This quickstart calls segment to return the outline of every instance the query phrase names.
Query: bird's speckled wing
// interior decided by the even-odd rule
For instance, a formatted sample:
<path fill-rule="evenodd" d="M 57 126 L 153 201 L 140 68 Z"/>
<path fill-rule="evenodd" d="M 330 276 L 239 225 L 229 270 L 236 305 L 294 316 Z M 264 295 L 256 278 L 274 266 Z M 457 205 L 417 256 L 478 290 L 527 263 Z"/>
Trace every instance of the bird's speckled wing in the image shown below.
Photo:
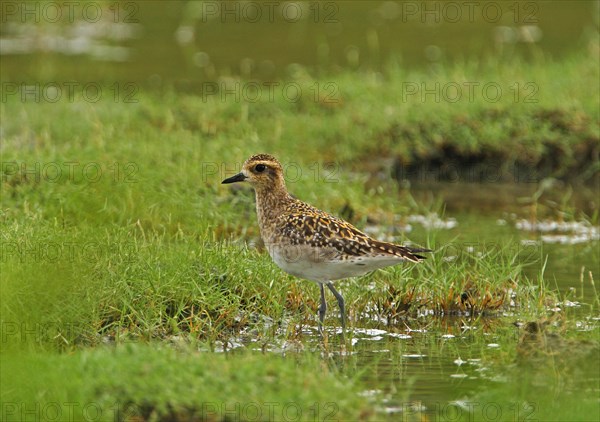
<path fill-rule="evenodd" d="M 414 262 L 418 262 L 425 258 L 414 253 L 410 248 L 376 240 L 371 238 L 350 224 L 300 201 L 293 204 L 293 211 L 282 213 L 281 218 L 282 235 L 286 237 L 292 245 L 308 245 L 319 248 L 333 248 L 337 251 L 338 258 L 345 259 L 363 256 L 393 256 Z M 428 250 L 417 250 L 423 252 Z"/>

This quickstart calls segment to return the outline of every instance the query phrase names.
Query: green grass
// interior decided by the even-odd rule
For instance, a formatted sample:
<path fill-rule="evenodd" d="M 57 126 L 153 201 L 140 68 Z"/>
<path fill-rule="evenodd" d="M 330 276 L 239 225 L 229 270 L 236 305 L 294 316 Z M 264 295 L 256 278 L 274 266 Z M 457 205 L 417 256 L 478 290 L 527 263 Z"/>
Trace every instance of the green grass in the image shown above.
<path fill-rule="evenodd" d="M 334 395 L 341 420 L 369 419 L 378 406 L 356 397 L 367 385 L 337 369 L 340 363 L 301 353 L 296 361 L 273 354 L 231 353 L 222 356 L 210 352 L 236 341 L 266 351 L 290 343 L 313 347 L 303 330 L 316 325 L 318 286 L 284 274 L 274 265 L 260 244 L 252 191 L 219 184 L 253 152 L 271 152 L 287 164 L 288 187 L 296 196 L 363 226 L 369 223 L 393 226 L 411 213 L 441 212 L 440 204 L 415 201 L 411 193 L 386 177 L 391 168 L 425 169 L 449 158 L 463 170 L 472 165 L 498 165 L 509 176 L 513 168 L 528 168 L 536 179 L 547 176 L 563 178 L 568 183 L 597 180 L 598 100 L 598 65 L 593 59 L 579 54 L 566 62 L 464 64 L 420 73 L 391 68 L 383 74 L 342 74 L 331 78 L 339 89 L 339 102 L 331 103 L 307 95 L 294 103 L 281 98 L 261 103 L 223 102 L 183 93 L 139 92 L 139 103 L 20 103 L 13 98 L 1 104 L 2 126 L 1 264 L 0 297 L 3 403 L 93 402 L 108 410 L 112 403 L 130 404 L 147 419 L 202 418 L 201 402 L 238 403 L 297 401 L 306 415 L 312 403 L 327 403 Z M 405 326 L 426 327 L 437 333 L 444 331 L 443 316 L 451 316 L 481 329 L 492 320 L 540 320 L 562 298 L 544 274 L 526 277 L 523 270 L 528 261 L 509 242 L 501 241 L 481 255 L 463 252 L 453 260 L 447 236 L 439 228 L 412 232 L 409 240 L 436 250 L 424 264 L 395 267 L 339 284 L 347 303 L 350 327 L 378 327 L 400 332 Z M 515 102 L 511 94 L 492 104 L 477 96 L 474 102 L 434 102 L 398 96 L 405 82 L 445 83 L 472 80 L 474 74 L 480 82 L 493 81 L 504 87 L 533 81 L 539 88 L 538 103 Z M 322 86 L 331 81 L 303 75 L 296 80 L 308 93 L 315 82 Z M 505 356 L 483 355 L 499 368 L 517 358 L 509 353 Z M 326 355 L 342 347 L 332 333 L 321 347 Z M 338 325 L 333 301 L 326 325 Z M 471 347 L 486 350 L 484 331 Z M 576 325 L 567 325 L 566 338 L 579 336 Z M 598 297 L 587 311 L 587 317 L 597 316 Z M 408 397 L 413 388 L 409 382 L 399 387 Z M 597 328 L 583 339 L 596 341 Z M 587 265 L 596 274 L 597 258 Z M 506 335 L 499 342 L 515 345 Z"/>
<path fill-rule="evenodd" d="M 83 351 L 75 355 L 52 355 L 4 356 L 3 377 L 12 380 L 11 388 L 3 391 L 3 421 L 20 421 L 38 405 L 41 417 L 50 420 L 171 420 L 176 421 L 263 420 L 321 420 L 329 416 L 339 420 L 370 420 L 373 416 L 372 405 L 358 395 L 359 390 L 355 381 L 330 371 L 320 360 L 310 355 L 299 357 L 298 361 L 274 356 L 252 354 L 245 352 L 232 356 L 195 351 L 190 347 L 177 351 L 159 344 L 139 345 L 132 344 L 116 348 L 106 347 Z M 35 397 L 36 405 L 22 399 Z"/>
<path fill-rule="evenodd" d="M 159 339 L 184 333 L 212 342 L 236 337 L 241 330 L 251 327 L 269 339 L 274 332 L 264 327 L 263 316 L 280 323 L 289 320 L 293 328 L 286 334 L 293 337 L 305 325 L 315 325 L 319 294 L 316 286 L 283 273 L 271 261 L 267 254 L 238 242 L 210 241 L 211 234 L 159 233 L 145 230 L 136 223 L 128 227 L 107 229 L 100 232 L 91 228 L 69 228 L 43 220 L 29 221 L 29 229 L 35 228 L 35 233 L 24 233 L 28 219 L 6 226 L 2 284 L 2 313 L 6 335 L 16 347 L 69 349 L 83 345 L 98 345 L 105 336 L 117 339 Z M 510 250 L 490 250 L 482 258 L 465 252 L 449 265 L 444 259 L 449 253 L 441 248 L 422 264 L 395 267 L 340 284 L 345 296 L 352 325 L 361 325 L 360 321 L 386 318 L 390 324 L 426 308 L 440 315 L 494 313 L 516 307 L 534 315 L 544 309 L 544 300 L 550 300 L 552 292 L 540 296 L 535 283 L 523 276 L 517 254 Z M 509 290 L 514 291 L 516 304 L 510 305 Z M 337 324 L 332 311 L 330 323 Z"/>

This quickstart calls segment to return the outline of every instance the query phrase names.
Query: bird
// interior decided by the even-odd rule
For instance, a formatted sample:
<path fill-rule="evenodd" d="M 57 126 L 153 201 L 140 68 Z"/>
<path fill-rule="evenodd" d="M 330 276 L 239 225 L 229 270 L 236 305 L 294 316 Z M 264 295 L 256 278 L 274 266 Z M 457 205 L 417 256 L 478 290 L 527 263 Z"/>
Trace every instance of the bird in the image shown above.
<path fill-rule="evenodd" d="M 273 261 L 283 270 L 291 275 L 318 283 L 320 288 L 319 323 L 319 333 L 323 336 L 323 326 L 327 308 L 324 286 L 326 286 L 336 298 L 340 311 L 342 334 L 346 329 L 345 304 L 343 297 L 333 285 L 333 281 L 363 275 L 372 271 L 407 261 L 417 263 L 426 258 L 418 253 L 431 252 L 431 249 L 407 247 L 374 239 L 347 222 L 291 196 L 286 187 L 282 164 L 271 154 L 255 154 L 248 158 L 243 164 L 240 172 L 222 181 L 222 184 L 245 182 L 250 184 L 255 192 L 258 223 L 265 247 Z"/>

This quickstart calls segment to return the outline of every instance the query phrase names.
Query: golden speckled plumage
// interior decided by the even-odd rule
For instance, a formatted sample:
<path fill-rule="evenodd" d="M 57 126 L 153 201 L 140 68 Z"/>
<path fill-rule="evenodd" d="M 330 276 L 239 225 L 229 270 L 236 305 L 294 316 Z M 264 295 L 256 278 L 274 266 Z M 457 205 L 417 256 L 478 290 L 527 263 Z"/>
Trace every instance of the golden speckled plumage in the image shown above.
<path fill-rule="evenodd" d="M 294 200 L 284 209 L 282 214 L 272 224 L 264 220 L 260 226 L 265 227 L 271 226 L 270 235 L 271 240 L 277 243 L 289 243 L 293 245 L 307 244 L 312 247 L 322 248 L 329 247 L 335 248 L 339 253 L 338 258 L 343 260 L 361 256 L 369 256 L 379 254 L 388 254 L 418 263 L 423 257 L 414 254 L 406 247 L 379 241 L 371 238 L 347 222 L 315 208 L 298 200 Z"/>
<path fill-rule="evenodd" d="M 403 261 L 419 262 L 425 257 L 415 254 L 419 252 L 430 252 L 426 249 L 414 249 L 373 239 L 347 222 L 292 197 L 286 189 L 282 166 L 273 156 L 266 154 L 260 154 L 250 157 L 244 164 L 241 173 L 223 181 L 224 184 L 248 180 L 255 190 L 258 220 L 262 238 L 272 258 L 282 269 L 291 274 L 320 283 L 321 287 L 321 297 L 320 318 L 322 323 L 326 307 L 323 288 L 323 283 L 332 291 L 338 300 L 342 314 L 342 324 L 344 311 L 343 298 L 332 286 L 331 281 L 363 274 L 376 269 L 398 264 Z"/>

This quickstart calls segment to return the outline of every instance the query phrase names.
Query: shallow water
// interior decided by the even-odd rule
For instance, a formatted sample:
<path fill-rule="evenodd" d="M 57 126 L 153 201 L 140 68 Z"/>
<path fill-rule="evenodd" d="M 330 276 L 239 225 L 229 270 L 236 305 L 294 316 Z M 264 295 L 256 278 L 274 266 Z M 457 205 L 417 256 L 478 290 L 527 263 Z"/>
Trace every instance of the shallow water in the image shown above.
<path fill-rule="evenodd" d="M 559 290 L 565 301 L 548 307 L 549 317 L 576 319 L 578 331 L 593 332 L 594 342 L 570 342 L 560 337 L 557 319 L 541 337 L 544 344 L 533 343 L 532 353 L 544 352 L 531 358 L 524 336 L 523 321 L 518 314 L 505 313 L 492 317 L 426 317 L 406 320 L 403 326 L 389 327 L 393 334 L 383 331 L 355 331 L 351 363 L 340 357 L 339 362 L 342 367 L 370 368 L 361 376 L 369 390 L 364 393 L 384 397 L 384 410 L 392 419 L 417 420 L 424 415 L 434 420 L 538 420 L 553 416 L 552 405 L 572 410 L 572 420 L 598 420 L 594 409 L 600 410 L 600 370 L 597 363 L 600 357 L 600 316 L 589 306 L 598 300 L 598 293 L 587 275 L 591 270 L 596 278 L 600 272 L 600 230 L 584 216 L 597 212 L 598 203 L 593 188 L 582 188 L 560 203 L 565 190 L 546 193 L 539 198 L 533 215 L 531 197 L 540 186 L 534 185 L 437 184 L 432 186 L 413 186 L 410 193 L 422 204 L 432 199 L 445 205 L 443 214 L 405 216 L 395 227 L 379 227 L 380 234 L 398 232 L 395 240 L 408 239 L 422 245 L 434 230 L 436 250 L 450 263 L 461 253 L 476 255 L 506 248 L 517 253 L 528 278 L 535 280 L 543 272 L 548 289 Z"/>
<path fill-rule="evenodd" d="M 526 364 L 528 358 L 522 358 L 519 354 L 506 365 L 494 362 L 494 355 L 513 354 L 519 343 L 520 329 L 512 325 L 509 319 L 488 321 L 494 328 L 485 329 L 486 321 L 477 321 L 465 331 L 464 321 L 448 320 L 431 325 L 426 333 L 410 332 L 410 338 L 401 339 L 382 335 L 374 337 L 362 336 L 353 348 L 356 353 L 350 363 L 339 360 L 342 367 L 353 366 L 370 368 L 361 377 L 367 387 L 365 394 L 372 394 L 383 398 L 384 411 L 396 419 L 424 414 L 435 420 L 514 420 L 528 420 L 523 417 L 517 418 L 515 412 L 536 419 L 548 414 L 547 410 L 538 407 L 549 405 L 543 401 L 548 393 L 563 396 L 559 401 L 565 406 L 574 405 L 563 398 L 567 395 L 582 395 L 594 405 L 599 406 L 598 400 L 600 376 L 597 362 L 600 352 L 598 345 L 584 352 L 585 356 L 577 362 L 579 373 L 588 373 L 592 377 L 580 383 L 577 379 L 570 385 L 555 385 L 557 377 L 571 377 L 569 366 L 558 369 L 558 374 L 539 369 L 536 365 L 547 365 L 551 369 L 558 356 L 549 357 L 530 366 Z M 532 389 L 523 394 L 516 395 L 509 390 L 524 379 L 531 380 L 541 377 L 543 389 Z M 491 400 L 481 393 L 486 390 L 497 391 L 495 400 Z M 483 408 L 497 407 L 496 413 L 482 413 Z M 555 353 L 567 356 L 574 351 L 561 350 Z M 445 331 L 450 327 L 456 328 L 453 335 Z M 598 333 L 598 321 L 594 321 L 594 330 Z M 498 411 L 505 416 L 494 416 Z"/>
<path fill-rule="evenodd" d="M 482 254 L 506 248 L 519 254 L 519 262 L 525 265 L 524 274 L 533 279 L 543 272 L 549 288 L 557 289 L 564 294 L 569 294 L 576 298 L 591 300 L 596 294 L 593 286 L 589 279 L 589 270 L 597 277 L 600 272 L 600 227 L 592 223 L 589 217 L 598 212 L 597 188 L 593 187 L 581 187 L 564 199 L 566 188 L 545 193 L 535 202 L 531 197 L 539 188 L 539 184 L 489 184 L 439 183 L 431 186 L 415 186 L 410 192 L 419 203 L 426 203 L 434 198 L 437 203 L 443 204 L 443 215 L 434 215 L 422 222 L 415 218 L 406 236 L 417 243 L 427 239 L 429 228 L 437 228 L 436 243 L 447 261 L 451 261 L 454 256 L 465 253 Z"/>
<path fill-rule="evenodd" d="M 24 72 L 32 80 L 57 82 L 75 80 L 86 81 L 118 80 L 158 87 L 174 83 L 182 88 L 204 88 L 201 82 L 231 75 L 262 80 L 291 75 L 301 67 L 328 71 L 345 67 L 353 69 L 383 69 L 391 56 L 408 67 L 434 66 L 446 60 L 462 60 L 466 57 L 505 56 L 519 55 L 527 59 L 547 54 L 559 58 L 571 53 L 574 45 L 585 45 L 585 37 L 597 27 L 598 4 L 590 1 L 500 2 L 379 2 L 358 1 L 346 2 L 220 2 L 214 1 L 194 2 L 172 1 L 145 2 L 99 3 L 90 8 L 82 4 L 64 5 L 39 3 L 27 9 L 19 2 L 3 10 L 3 29 L 0 35 L 1 66 L 4 79 L 21 82 Z"/>
<path fill-rule="evenodd" d="M 300 357 L 304 353 L 318 353 L 339 369 L 340 375 L 356 379 L 363 390 L 361 394 L 372 399 L 381 415 L 386 415 L 391 420 L 454 420 L 458 421 L 551 420 L 597 420 L 596 410 L 600 408 L 600 341 L 565 340 L 553 324 L 541 337 L 528 340 L 524 323 L 516 316 L 510 316 L 467 318 L 457 317 L 430 317 L 411 319 L 391 327 L 368 328 L 352 326 L 348 331 L 345 346 L 341 341 L 339 328 L 328 326 L 324 342 L 319 338 L 316 327 L 306 327 L 301 340 L 269 345 L 265 347 L 254 347 L 253 342 L 233 341 L 226 346 L 228 350 L 245 347 L 261 352 Z M 600 316 L 592 317 L 576 310 L 568 310 L 570 318 L 578 319 L 580 331 L 592 331 L 597 340 L 600 333 Z"/>

